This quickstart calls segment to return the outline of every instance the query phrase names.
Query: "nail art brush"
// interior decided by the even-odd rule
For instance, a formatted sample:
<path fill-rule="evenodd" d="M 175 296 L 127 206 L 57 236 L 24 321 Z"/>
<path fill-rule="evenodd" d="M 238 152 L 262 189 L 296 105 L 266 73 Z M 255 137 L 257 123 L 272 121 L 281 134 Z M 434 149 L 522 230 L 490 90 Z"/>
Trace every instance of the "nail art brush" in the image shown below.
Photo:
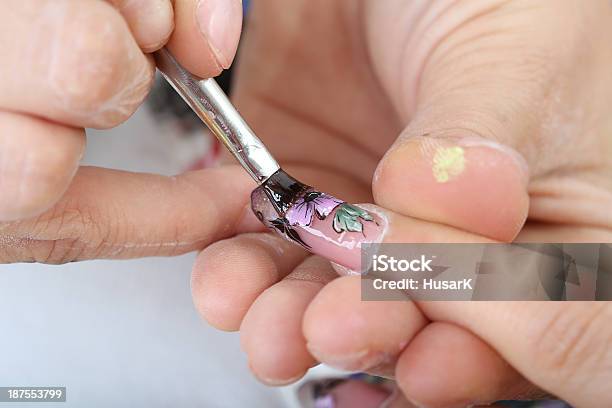
<path fill-rule="evenodd" d="M 277 162 L 265 146 L 248 125 L 213 78 L 201 79 L 193 75 L 178 63 L 174 57 L 165 47 L 153 54 L 158 68 L 162 75 L 185 101 L 255 181 L 264 188 L 280 216 L 284 215 L 295 197 L 310 188 L 292 177 L 282 170 Z"/>
<path fill-rule="evenodd" d="M 311 251 L 352 270 L 359 271 L 361 262 L 361 243 L 380 240 L 386 228 L 386 220 L 360 207 L 349 204 L 330 195 L 317 191 L 286 173 L 234 107 L 214 79 L 200 79 L 183 68 L 166 48 L 153 53 L 157 66 L 163 76 L 243 167 L 259 186 L 251 193 L 251 206 L 256 216 L 267 226 L 285 238 Z"/>

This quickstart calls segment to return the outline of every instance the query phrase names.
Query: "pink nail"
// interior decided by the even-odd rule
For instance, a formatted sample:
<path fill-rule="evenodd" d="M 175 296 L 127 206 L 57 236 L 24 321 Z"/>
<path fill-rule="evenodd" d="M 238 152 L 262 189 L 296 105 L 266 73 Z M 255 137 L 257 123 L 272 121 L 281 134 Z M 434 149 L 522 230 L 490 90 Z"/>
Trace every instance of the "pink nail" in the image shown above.
<path fill-rule="evenodd" d="M 363 207 L 349 204 L 330 195 L 312 189 L 308 189 L 300 194 L 281 217 L 278 213 L 261 186 L 252 192 L 251 199 L 252 208 L 257 217 L 267 226 L 287 239 L 300 245 L 311 252 L 354 271 L 361 271 L 361 244 L 369 242 L 375 243 L 381 241 L 387 222 L 381 215 L 368 210 Z"/>
<path fill-rule="evenodd" d="M 231 64 L 236 51 L 240 35 L 242 20 L 242 10 L 241 1 L 237 0 L 200 0 L 197 5 L 196 12 L 196 18 L 200 31 L 208 41 L 211 49 L 218 63 L 226 70 Z"/>

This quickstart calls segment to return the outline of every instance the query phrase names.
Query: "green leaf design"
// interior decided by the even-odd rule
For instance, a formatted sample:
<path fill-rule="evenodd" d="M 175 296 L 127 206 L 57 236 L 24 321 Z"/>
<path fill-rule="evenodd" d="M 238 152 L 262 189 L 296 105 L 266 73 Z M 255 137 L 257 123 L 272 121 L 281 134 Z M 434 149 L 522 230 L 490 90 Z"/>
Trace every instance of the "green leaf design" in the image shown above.
<path fill-rule="evenodd" d="M 333 228 L 338 234 L 345 231 L 354 232 L 363 232 L 363 225 L 361 220 L 369 221 L 373 221 L 372 215 L 360 208 L 347 203 L 343 203 L 337 208 L 333 223 Z"/>

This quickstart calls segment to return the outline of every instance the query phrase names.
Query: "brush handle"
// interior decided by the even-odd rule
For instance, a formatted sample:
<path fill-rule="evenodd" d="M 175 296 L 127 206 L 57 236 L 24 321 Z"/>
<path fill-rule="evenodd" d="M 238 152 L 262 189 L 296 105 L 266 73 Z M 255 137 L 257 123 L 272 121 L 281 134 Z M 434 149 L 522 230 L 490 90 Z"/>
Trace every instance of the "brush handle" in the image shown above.
<path fill-rule="evenodd" d="M 261 184 L 280 169 L 279 165 L 264 145 L 247 124 L 218 85 L 214 79 L 199 79 L 184 69 L 175 59 L 167 49 L 163 48 L 153 54 L 158 68 L 165 78 L 218 139 L 222 142 L 257 183 Z"/>

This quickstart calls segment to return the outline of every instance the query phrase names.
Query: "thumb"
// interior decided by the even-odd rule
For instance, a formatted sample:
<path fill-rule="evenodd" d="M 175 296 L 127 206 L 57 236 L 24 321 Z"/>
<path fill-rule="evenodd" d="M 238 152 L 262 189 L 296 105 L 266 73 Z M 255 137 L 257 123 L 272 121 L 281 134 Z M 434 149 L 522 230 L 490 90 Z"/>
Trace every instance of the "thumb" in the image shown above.
<path fill-rule="evenodd" d="M 442 137 L 442 130 L 434 136 L 412 137 L 398 141 L 379 165 L 373 185 L 374 199 L 378 205 L 404 215 L 436 223 L 441 223 L 501 241 L 512 241 L 521 229 L 526 219 L 529 205 L 529 197 L 527 191 L 527 167 L 519 155 L 510 148 L 480 137 L 472 136 L 469 131 L 461 129 L 462 137 Z"/>
<path fill-rule="evenodd" d="M 417 24 L 413 36 L 420 39 L 395 44 L 405 49 L 402 55 L 417 57 L 403 65 L 398 75 L 378 69 L 381 79 L 400 115 L 408 124 L 380 163 L 373 181 L 375 203 L 399 213 L 426 220 L 446 224 L 495 239 L 507 241 L 512 240 L 522 228 L 529 210 L 528 182 L 530 173 L 550 171 L 561 165 L 558 160 L 550 160 L 546 169 L 542 168 L 541 157 L 551 154 L 543 122 L 548 94 L 563 64 L 564 55 L 541 55 L 541 49 L 557 49 L 552 43 L 557 27 L 546 26 L 541 14 L 548 7 L 519 11 L 508 2 L 492 8 L 492 2 L 458 2 L 442 15 L 428 32 L 425 24 Z M 395 78 L 395 87 L 390 81 Z"/>

